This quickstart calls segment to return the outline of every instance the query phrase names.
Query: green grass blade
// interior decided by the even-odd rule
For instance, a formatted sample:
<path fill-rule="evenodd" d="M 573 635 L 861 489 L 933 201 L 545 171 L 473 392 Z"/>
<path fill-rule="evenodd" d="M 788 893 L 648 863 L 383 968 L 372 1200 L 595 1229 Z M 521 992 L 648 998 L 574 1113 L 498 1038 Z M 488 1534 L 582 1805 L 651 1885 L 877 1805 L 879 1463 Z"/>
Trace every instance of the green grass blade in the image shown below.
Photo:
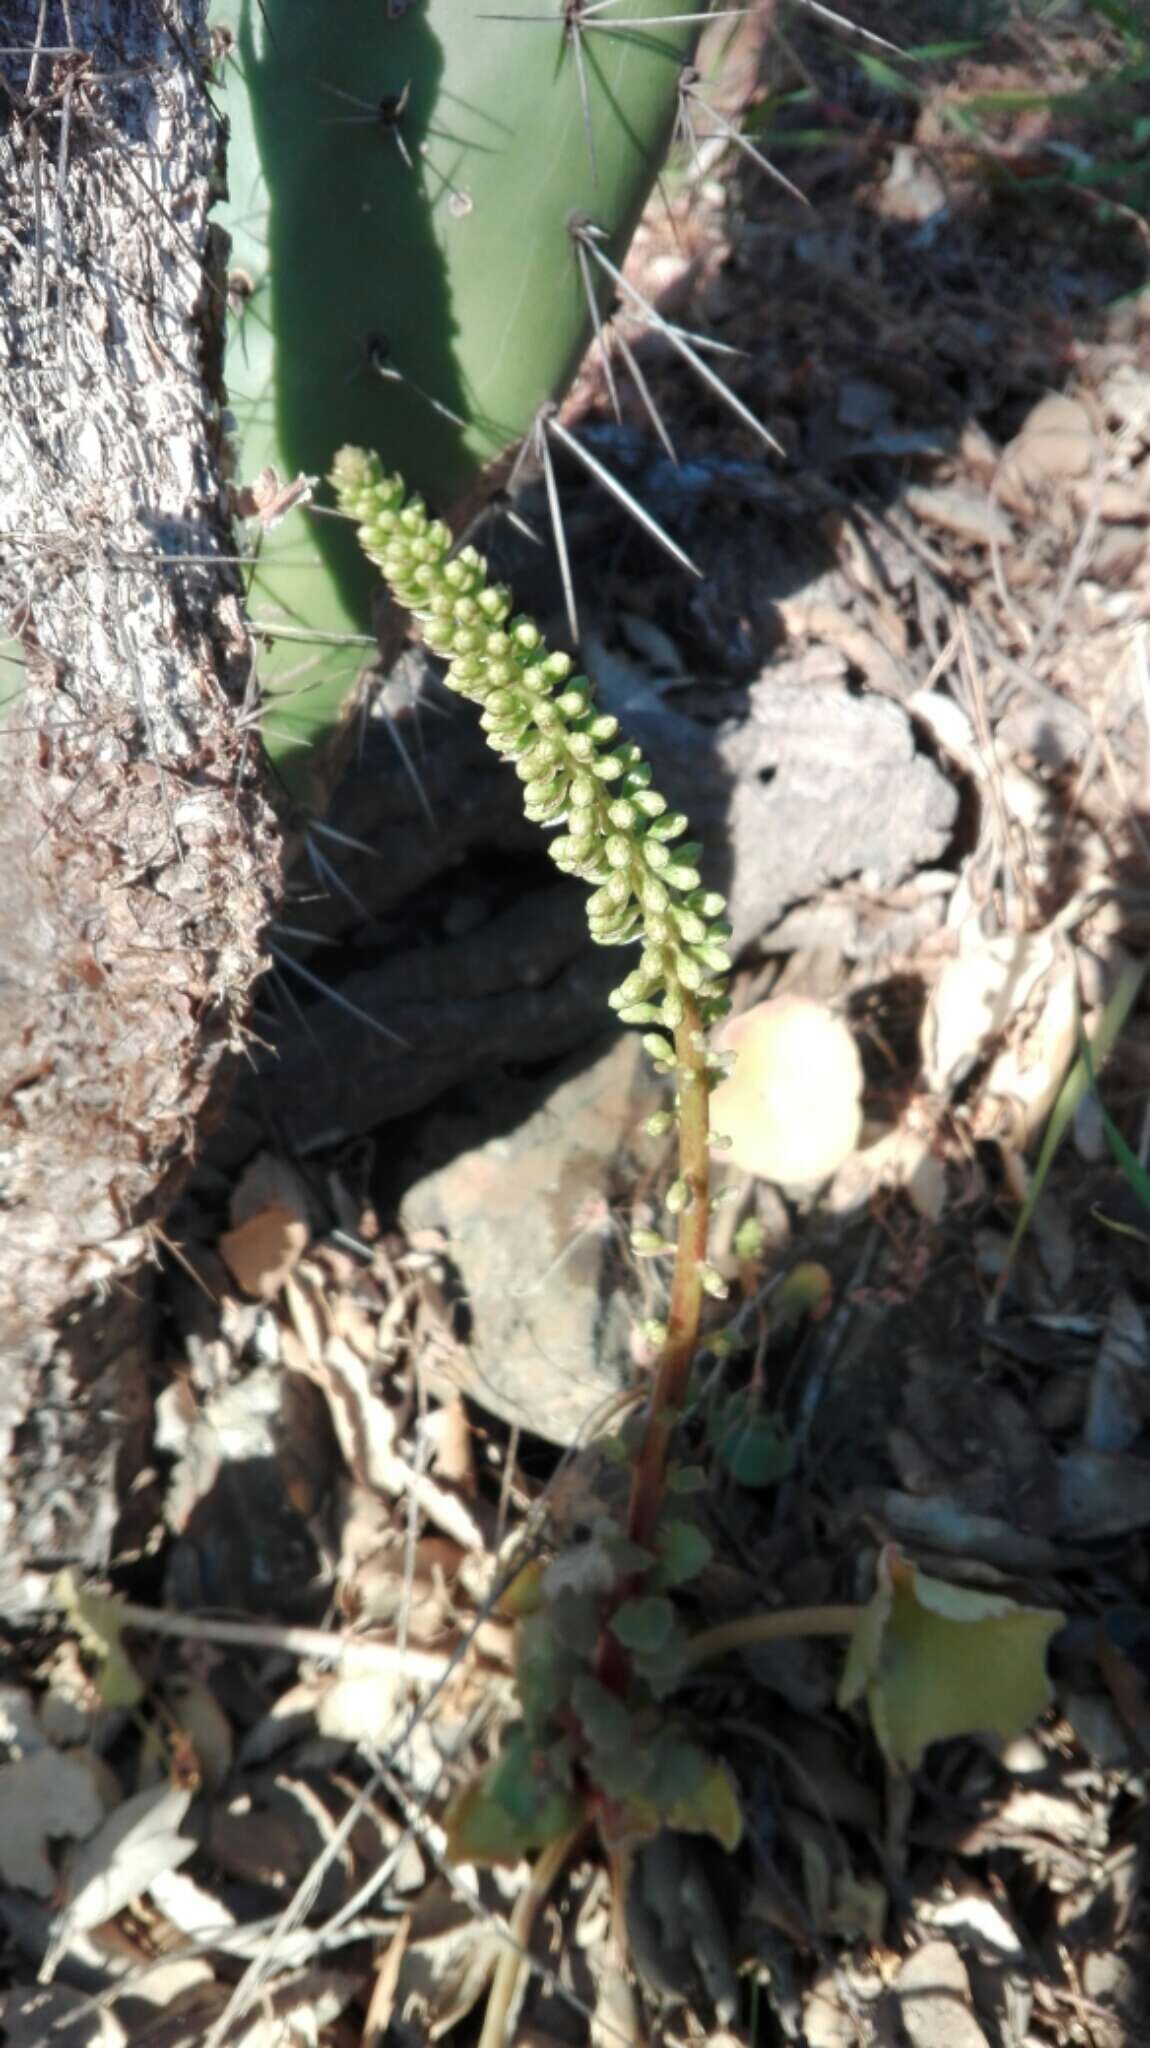
<path fill-rule="evenodd" d="M 1123 1029 L 1144 982 L 1149 962 L 1130 963 L 1124 970 L 1096 1028 L 1091 1044 L 1086 1049 L 1087 1057 L 1079 1057 L 1058 1094 L 1046 1128 L 1031 1185 L 1012 1234 L 1005 1264 L 995 1291 L 995 1301 L 1002 1298 L 1016 1255 L 1031 1223 L 1055 1157 L 1078 1106 L 1092 1086 L 1095 1072 L 1104 1062 Z"/>

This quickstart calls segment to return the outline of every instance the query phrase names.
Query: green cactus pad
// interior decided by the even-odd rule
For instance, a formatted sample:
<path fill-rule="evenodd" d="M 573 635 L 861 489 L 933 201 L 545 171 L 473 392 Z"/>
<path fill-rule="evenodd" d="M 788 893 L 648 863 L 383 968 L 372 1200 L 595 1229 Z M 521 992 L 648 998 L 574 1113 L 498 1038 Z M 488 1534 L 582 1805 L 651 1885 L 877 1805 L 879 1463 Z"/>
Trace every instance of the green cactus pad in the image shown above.
<path fill-rule="evenodd" d="M 232 37 L 218 64 L 219 100 L 229 122 L 228 197 L 216 216 L 232 237 L 233 318 L 225 371 L 243 483 L 270 466 L 281 479 L 324 475 L 342 442 L 376 446 L 444 516 L 475 500 L 482 474 L 526 434 L 540 407 L 564 394 L 594 327 L 571 224 L 589 218 L 604 232 L 604 252 L 621 260 L 657 173 L 673 125 L 679 80 L 699 30 L 699 0 L 614 0 L 573 31 L 558 0 L 529 0 L 517 18 L 497 17 L 498 1 L 420 0 L 397 20 L 379 0 L 220 0 L 212 19 Z M 299 794 L 313 748 L 331 730 L 364 663 L 365 650 L 345 638 L 370 631 L 370 576 L 350 532 L 312 510 L 295 510 L 262 537 L 250 601 L 255 620 L 291 633 L 271 640 L 261 667 L 268 747 Z"/>

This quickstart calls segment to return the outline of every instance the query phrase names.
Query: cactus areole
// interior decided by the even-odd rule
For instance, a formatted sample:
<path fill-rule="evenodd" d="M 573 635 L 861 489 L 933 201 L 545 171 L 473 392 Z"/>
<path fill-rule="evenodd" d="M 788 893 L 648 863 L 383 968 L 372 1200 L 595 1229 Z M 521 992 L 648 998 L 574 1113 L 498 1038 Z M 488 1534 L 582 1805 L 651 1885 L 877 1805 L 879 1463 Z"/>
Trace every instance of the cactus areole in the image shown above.
<path fill-rule="evenodd" d="M 659 170 L 674 124 L 680 81 L 699 32 L 700 0 L 598 0 L 419 0 L 398 18 L 369 0 L 220 0 L 214 10 L 221 105 L 229 121 L 227 199 L 216 216 L 231 236 L 231 323 L 226 376 L 243 482 L 274 466 L 280 478 L 327 475 L 334 450 L 346 442 L 375 448 L 449 521 L 476 498 L 484 472 L 525 438 L 542 407 L 562 397 L 611 295 L 611 283 L 574 231 L 591 222 L 604 255 L 620 263 Z M 346 638 L 370 630 L 370 576 L 350 531 L 313 513 L 294 514 L 262 536 L 252 615 L 281 630 L 263 666 L 263 686 L 278 693 L 279 715 L 265 726 L 273 754 L 308 748 L 330 727 L 365 654 Z"/>

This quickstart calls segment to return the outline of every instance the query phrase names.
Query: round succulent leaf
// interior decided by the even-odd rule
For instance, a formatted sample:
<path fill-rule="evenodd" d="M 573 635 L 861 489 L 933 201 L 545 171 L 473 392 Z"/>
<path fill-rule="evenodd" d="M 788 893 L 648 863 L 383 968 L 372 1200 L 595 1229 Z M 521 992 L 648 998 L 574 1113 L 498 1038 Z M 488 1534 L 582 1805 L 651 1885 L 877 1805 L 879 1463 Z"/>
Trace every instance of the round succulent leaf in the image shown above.
<path fill-rule="evenodd" d="M 557 1713 L 567 1699 L 573 1677 L 579 1666 L 577 1657 L 557 1642 L 549 1613 L 544 1612 L 530 1617 L 520 1625 L 516 1647 L 516 1693 L 526 1721 L 535 1729 Z"/>
<path fill-rule="evenodd" d="M 658 1651 L 633 1655 L 633 1671 L 655 1700 L 661 1700 L 673 1693 L 683 1680 L 689 1667 L 689 1641 L 686 1632 L 676 1617 L 671 1631 Z"/>
<path fill-rule="evenodd" d="M 702 1783 L 708 1769 L 708 1759 L 704 1751 L 670 1726 L 665 1726 L 650 1745 L 653 1762 L 646 1792 L 665 1816 L 677 1801 L 690 1798 Z"/>
<path fill-rule="evenodd" d="M 668 1466 L 665 1482 L 665 1492 L 686 1497 L 706 1489 L 709 1483 L 708 1475 L 702 1466 L 685 1464 L 676 1462 Z"/>
<path fill-rule="evenodd" d="M 463 1788 L 450 1805 L 444 1818 L 447 1858 L 454 1863 L 513 1864 L 575 1827 L 580 1815 L 580 1801 L 569 1786 L 555 1780 L 548 1769 L 547 1760 L 532 1750 L 524 1728 L 509 1729 L 499 1756 L 482 1776 Z"/>
<path fill-rule="evenodd" d="M 653 1589 L 664 1590 L 687 1583 L 702 1571 L 713 1555 L 712 1544 L 696 1524 L 680 1518 L 661 1524 L 656 1535 L 657 1564 L 649 1582 Z"/>
<path fill-rule="evenodd" d="M 818 1321 L 827 1313 L 833 1298 L 833 1283 L 826 1266 L 814 1261 L 802 1261 L 794 1266 L 770 1301 L 768 1312 L 771 1334 L 780 1334 L 790 1329 L 806 1316 Z"/>
<path fill-rule="evenodd" d="M 635 1739 L 634 1717 L 619 1696 L 590 1674 L 582 1672 L 574 1681 L 571 1691 L 571 1702 L 588 1742 L 593 1749 L 627 1748 Z"/>
<path fill-rule="evenodd" d="M 591 1657 L 596 1646 L 601 1628 L 600 1601 L 597 1592 L 581 1592 L 563 1586 L 549 1606 L 548 1612 L 555 1636 L 560 1644 L 582 1657 Z"/>
<path fill-rule="evenodd" d="M 930 1743 L 961 1735 L 992 1733 L 1007 1741 L 1025 1730 L 1046 1707 L 1052 1695 L 1045 1662 L 1048 1643 L 1065 1619 L 1059 1611 L 1024 1607 L 1009 1599 L 928 1577 L 890 1545 L 880 1554 L 877 1591 L 855 1627 L 839 1691 L 839 1703 L 846 1706 L 865 1693 L 876 1738 L 892 1768 L 915 1769 Z"/>
<path fill-rule="evenodd" d="M 763 1489 L 776 1485 L 792 1471 L 795 1461 L 794 1446 L 776 1416 L 762 1410 L 746 1391 L 731 1396 L 722 1406 L 714 1432 L 714 1447 L 717 1460 L 737 1483 L 751 1489 Z"/>
<path fill-rule="evenodd" d="M 656 1656 L 671 1640 L 675 1626 L 675 1615 L 671 1602 L 664 1597 L 653 1595 L 634 1598 L 623 1603 L 612 1618 L 610 1627 L 625 1648 L 640 1656 Z"/>

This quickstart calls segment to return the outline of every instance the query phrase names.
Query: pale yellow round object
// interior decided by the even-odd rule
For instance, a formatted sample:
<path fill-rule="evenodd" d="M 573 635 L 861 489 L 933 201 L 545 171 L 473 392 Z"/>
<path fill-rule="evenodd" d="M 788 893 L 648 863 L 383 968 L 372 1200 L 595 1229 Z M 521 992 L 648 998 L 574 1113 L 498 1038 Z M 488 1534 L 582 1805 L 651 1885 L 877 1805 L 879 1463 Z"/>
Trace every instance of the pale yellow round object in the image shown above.
<path fill-rule="evenodd" d="M 862 1068 L 856 1046 L 848 1027 L 822 1003 L 808 998 L 782 995 L 726 1021 L 715 1041 L 717 1050 L 737 1053 L 734 1071 L 712 1092 L 711 1129 L 732 1141 L 722 1155 L 743 1170 L 799 1194 L 811 1192 L 829 1178 L 857 1146 L 861 1125 Z"/>

